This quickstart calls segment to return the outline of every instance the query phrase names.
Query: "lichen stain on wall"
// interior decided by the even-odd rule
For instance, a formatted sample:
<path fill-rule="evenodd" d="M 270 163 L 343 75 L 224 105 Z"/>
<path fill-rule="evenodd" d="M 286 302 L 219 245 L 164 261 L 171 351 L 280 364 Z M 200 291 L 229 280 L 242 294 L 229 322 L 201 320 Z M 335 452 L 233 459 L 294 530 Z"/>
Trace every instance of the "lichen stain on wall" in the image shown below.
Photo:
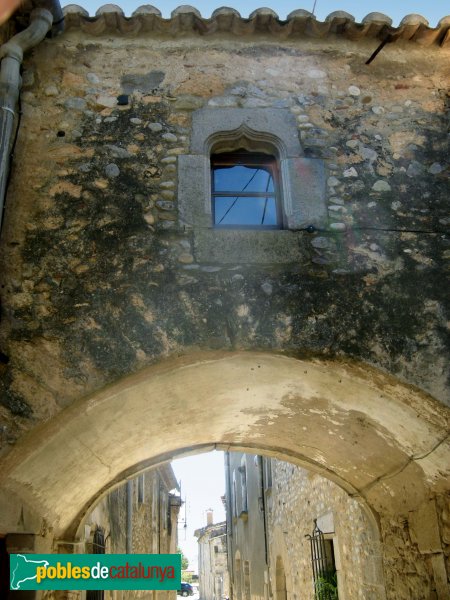
<path fill-rule="evenodd" d="M 87 38 L 73 32 L 40 46 L 25 62 L 23 112 L 2 240 L 2 298 L 1 349 L 9 361 L 2 365 L 1 409 L 8 428 L 3 443 L 11 442 L 36 421 L 47 419 L 74 399 L 168 355 L 186 353 L 191 348 L 250 348 L 283 350 L 302 356 L 349 357 L 374 364 L 446 401 L 445 348 L 448 337 L 445 288 L 441 279 L 448 251 L 445 185 L 447 173 L 445 95 L 440 91 L 444 69 L 434 52 L 413 50 L 405 63 L 405 51 L 396 49 L 369 69 L 363 66 L 363 52 L 343 43 L 331 54 L 310 43 L 278 45 L 217 42 L 202 50 L 188 40 L 148 43 L 141 39 Z M 305 235 L 303 261 L 289 265 L 198 264 L 190 232 L 179 229 L 177 211 L 177 156 L 189 151 L 191 111 L 205 105 L 219 109 L 235 106 L 289 108 L 296 117 L 305 155 L 325 160 L 328 172 L 329 230 Z M 117 95 L 129 93 L 129 105 L 117 107 Z"/>

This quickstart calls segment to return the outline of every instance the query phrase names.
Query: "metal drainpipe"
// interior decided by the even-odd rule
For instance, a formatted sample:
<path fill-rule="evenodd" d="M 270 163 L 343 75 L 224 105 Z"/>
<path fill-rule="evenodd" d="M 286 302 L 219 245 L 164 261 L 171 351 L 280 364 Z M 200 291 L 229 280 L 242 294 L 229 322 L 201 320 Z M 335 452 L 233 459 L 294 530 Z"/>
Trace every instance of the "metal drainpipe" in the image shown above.
<path fill-rule="evenodd" d="M 59 0 L 38 0 L 35 4 L 40 6 L 32 11 L 30 15 L 30 23 L 29 27 L 12 38 L 0 47 L 0 59 L 1 63 L 0 74 L 0 232 L 2 223 L 4 205 L 10 162 L 10 154 L 17 108 L 21 85 L 20 71 L 24 53 L 41 42 L 50 30 L 54 21 L 56 25 L 55 32 L 59 34 L 62 30 L 63 15 Z"/>

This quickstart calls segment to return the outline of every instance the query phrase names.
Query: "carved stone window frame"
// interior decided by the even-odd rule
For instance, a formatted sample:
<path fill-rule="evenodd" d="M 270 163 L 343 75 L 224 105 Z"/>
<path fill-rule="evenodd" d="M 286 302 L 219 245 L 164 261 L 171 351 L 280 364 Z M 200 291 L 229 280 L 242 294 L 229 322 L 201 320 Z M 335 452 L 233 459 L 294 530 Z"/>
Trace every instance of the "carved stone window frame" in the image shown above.
<path fill-rule="evenodd" d="M 261 108 L 257 109 L 222 108 L 202 108 L 192 114 L 192 134 L 189 154 L 178 156 L 178 195 L 180 227 L 186 231 L 193 230 L 196 259 L 201 262 L 244 262 L 267 263 L 294 262 L 300 258 L 298 246 L 292 234 L 303 230 L 312 225 L 320 229 L 327 225 L 326 178 L 324 161 L 305 157 L 300 143 L 295 115 L 288 109 Z M 213 226 L 211 194 L 211 170 L 210 157 L 212 153 L 233 151 L 242 148 L 255 152 L 270 153 L 276 157 L 281 175 L 280 193 L 283 216 L 283 229 L 271 231 L 263 230 L 219 230 Z M 216 248 L 221 243 L 223 251 L 220 255 Z"/>

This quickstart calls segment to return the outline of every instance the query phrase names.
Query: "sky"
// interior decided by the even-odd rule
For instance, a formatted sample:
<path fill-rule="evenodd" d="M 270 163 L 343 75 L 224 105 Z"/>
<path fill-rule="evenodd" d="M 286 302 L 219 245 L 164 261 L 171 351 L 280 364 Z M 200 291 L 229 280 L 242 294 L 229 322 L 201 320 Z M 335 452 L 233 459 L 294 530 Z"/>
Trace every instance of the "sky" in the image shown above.
<path fill-rule="evenodd" d="M 441 18 L 450 14 L 450 0 L 398 0 L 394 2 L 390 0 L 316 0 L 315 15 L 320 20 L 324 20 L 327 15 L 337 10 L 343 10 L 355 16 L 356 20 L 360 22 L 364 16 L 371 12 L 381 12 L 391 17 L 396 27 L 406 14 L 417 13 L 428 19 L 430 26 L 435 27 Z M 141 5 L 153 3 L 162 13 L 164 18 L 169 18 L 172 10 L 183 4 L 190 4 L 199 10 L 204 18 L 209 18 L 214 10 L 222 6 L 227 6 L 237 9 L 243 17 L 248 17 L 253 10 L 264 6 L 274 9 L 282 20 L 292 11 L 301 8 L 312 12 L 315 0 L 250 0 L 242 1 L 224 0 L 216 2 L 212 0 L 118 0 L 114 2 L 121 7 L 126 16 L 130 16 L 135 9 Z M 84 7 L 93 17 L 98 8 L 108 2 L 96 0 L 78 0 L 74 2 L 62 0 L 61 5 L 78 4 Z"/>
<path fill-rule="evenodd" d="M 197 573 L 197 562 L 198 554 L 197 539 L 193 535 L 195 530 L 206 526 L 206 512 L 208 508 L 213 508 L 213 521 L 217 523 L 225 520 L 225 513 L 221 498 L 225 491 L 224 468 L 224 454 L 216 451 L 174 460 L 172 464 L 177 480 L 181 482 L 181 491 L 182 501 L 186 500 L 186 511 L 184 504 L 180 511 L 178 533 L 179 545 L 189 560 L 189 569 L 194 569 Z M 184 528 L 184 521 L 186 515 L 187 528 Z"/>

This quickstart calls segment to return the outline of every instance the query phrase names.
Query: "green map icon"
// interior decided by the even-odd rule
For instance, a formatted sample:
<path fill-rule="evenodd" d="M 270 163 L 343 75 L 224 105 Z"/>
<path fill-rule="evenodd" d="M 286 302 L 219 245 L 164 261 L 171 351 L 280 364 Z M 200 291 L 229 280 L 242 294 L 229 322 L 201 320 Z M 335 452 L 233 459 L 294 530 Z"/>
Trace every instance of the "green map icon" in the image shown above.
<path fill-rule="evenodd" d="M 10 590 L 18 590 L 22 589 L 21 586 L 24 582 L 36 579 L 37 575 L 36 570 L 36 566 L 44 566 L 46 567 L 50 564 L 45 560 L 34 560 L 24 555 L 19 554 L 11 556 L 10 577 Z"/>

